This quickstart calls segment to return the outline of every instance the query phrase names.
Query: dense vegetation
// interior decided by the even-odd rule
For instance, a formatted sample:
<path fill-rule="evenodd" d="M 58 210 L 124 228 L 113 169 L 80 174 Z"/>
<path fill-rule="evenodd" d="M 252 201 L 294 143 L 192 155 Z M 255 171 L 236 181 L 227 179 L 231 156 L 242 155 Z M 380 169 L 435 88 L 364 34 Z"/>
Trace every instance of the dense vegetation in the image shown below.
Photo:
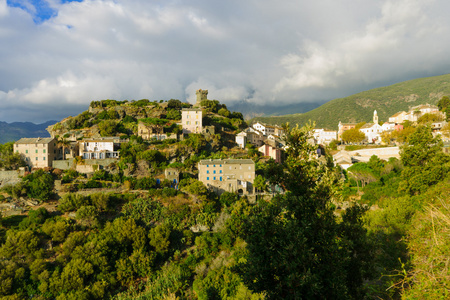
<path fill-rule="evenodd" d="M 324 157 L 318 158 L 314 147 L 307 142 L 311 134 L 311 126 L 286 128 L 286 160 L 281 164 L 262 159 L 253 147 L 244 150 L 230 149 L 226 146 L 227 131 L 211 135 L 191 134 L 183 140 L 145 141 L 133 135 L 121 145 L 119 160 L 105 169 L 97 170 L 88 176 L 72 170 L 45 169 L 26 174 L 18 184 L 4 188 L 0 194 L 0 202 L 34 200 L 41 205 L 25 214 L 0 218 L 0 296 L 9 299 L 206 299 L 437 299 L 448 298 L 449 272 L 447 260 L 449 255 L 450 157 L 442 152 L 442 140 L 433 137 L 429 125 L 411 126 L 401 150 L 401 159 L 381 160 L 374 156 L 366 163 L 355 164 L 343 174 L 333 163 L 326 148 Z M 200 159 L 232 157 L 254 158 L 256 165 L 255 187 L 262 192 L 255 200 L 233 193 L 213 194 L 196 178 L 196 164 Z M 208 124 L 234 131 L 242 121 L 242 115 L 230 112 L 217 101 L 202 103 L 210 113 L 206 118 Z M 160 111 L 179 110 L 181 104 L 173 99 L 165 103 L 156 103 L 144 99 L 131 103 L 138 108 L 166 106 Z M 91 104 L 96 110 L 82 122 L 92 122 L 99 112 L 129 104 L 106 100 Z M 178 186 L 158 176 L 168 167 L 181 171 Z M 172 119 L 148 115 L 142 120 L 165 127 Z M 12 155 L 11 144 L 0 147 L 1 158 Z M 59 194 L 55 193 L 55 180 L 60 181 Z M 282 189 L 284 193 L 275 193 L 275 186 Z"/>
<path fill-rule="evenodd" d="M 428 103 L 436 105 L 443 96 L 450 95 L 450 74 L 446 75 L 416 79 L 395 84 L 390 86 L 373 89 L 343 98 L 335 99 L 326 103 L 315 109 L 303 114 L 295 114 L 273 117 L 258 117 L 254 119 L 265 122 L 269 124 L 282 124 L 288 122 L 292 124 L 305 124 L 310 120 L 315 122 L 317 126 L 337 130 L 338 121 L 345 123 L 351 122 L 355 123 L 363 121 L 368 122 L 372 120 L 373 112 L 376 109 L 380 120 L 385 121 L 391 116 L 400 111 L 407 111 L 410 107 Z"/>

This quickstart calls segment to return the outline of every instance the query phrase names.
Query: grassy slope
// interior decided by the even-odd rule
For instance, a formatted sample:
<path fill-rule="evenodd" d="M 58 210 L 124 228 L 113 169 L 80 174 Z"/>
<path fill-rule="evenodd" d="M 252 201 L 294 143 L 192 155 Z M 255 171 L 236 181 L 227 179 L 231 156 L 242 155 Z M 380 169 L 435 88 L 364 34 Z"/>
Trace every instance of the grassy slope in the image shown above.
<path fill-rule="evenodd" d="M 378 88 L 363 92 L 348 97 L 331 100 L 318 108 L 303 114 L 296 114 L 273 117 L 258 117 L 254 119 L 271 124 L 281 124 L 287 122 L 302 125 L 309 120 L 316 121 L 316 127 L 323 127 L 337 130 L 337 126 L 339 122 L 360 122 L 364 121 L 368 122 L 372 120 L 373 111 L 377 110 L 380 121 L 387 121 L 389 117 L 399 111 L 403 110 L 407 111 L 409 107 L 427 103 L 432 104 L 436 104 L 443 95 L 450 95 L 450 74 L 438 76 L 416 79 L 395 84 L 390 86 Z"/>

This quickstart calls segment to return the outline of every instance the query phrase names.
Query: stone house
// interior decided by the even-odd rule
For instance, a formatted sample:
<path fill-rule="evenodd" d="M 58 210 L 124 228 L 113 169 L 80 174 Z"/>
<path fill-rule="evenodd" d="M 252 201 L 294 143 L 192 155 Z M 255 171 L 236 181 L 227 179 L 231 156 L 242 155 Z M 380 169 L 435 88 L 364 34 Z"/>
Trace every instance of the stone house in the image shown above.
<path fill-rule="evenodd" d="M 14 148 L 14 153 L 18 153 L 22 155 L 25 161 L 30 168 L 40 168 L 51 167 L 53 160 L 55 160 L 58 154 L 59 146 L 58 148 L 57 140 L 53 138 L 22 138 L 14 143 L 13 150 Z"/>
<path fill-rule="evenodd" d="M 174 133 L 164 133 L 164 127 L 161 125 L 154 125 L 150 124 L 140 121 L 138 121 L 138 136 L 142 137 L 142 139 L 146 140 L 150 140 L 154 139 L 158 140 L 162 140 L 170 138 L 177 139 L 178 135 Z"/>
<path fill-rule="evenodd" d="M 79 155 L 84 159 L 98 159 L 115 158 L 119 158 L 120 139 L 113 137 L 101 137 L 103 138 L 85 139 L 79 142 Z"/>
<path fill-rule="evenodd" d="M 178 169 L 174 168 L 166 168 L 164 171 L 165 178 L 170 181 L 173 185 L 177 185 L 179 182 L 179 177 L 180 173 Z"/>
<path fill-rule="evenodd" d="M 216 160 L 210 159 L 208 160 L 201 160 L 198 164 L 198 178 L 204 185 L 218 194 L 222 194 L 224 192 L 237 192 L 241 194 L 253 194 L 253 182 L 255 178 L 255 163 L 250 159 L 218 159 Z"/>
<path fill-rule="evenodd" d="M 257 147 L 260 147 L 264 142 L 265 137 L 263 133 L 251 127 L 250 127 L 237 134 L 235 140 L 239 147 L 244 148 L 247 143 L 249 143 Z"/>
<path fill-rule="evenodd" d="M 181 112 L 182 114 L 182 125 L 183 133 L 187 134 L 192 133 L 202 133 L 203 128 L 202 123 L 202 109 L 200 108 L 183 108 Z"/>

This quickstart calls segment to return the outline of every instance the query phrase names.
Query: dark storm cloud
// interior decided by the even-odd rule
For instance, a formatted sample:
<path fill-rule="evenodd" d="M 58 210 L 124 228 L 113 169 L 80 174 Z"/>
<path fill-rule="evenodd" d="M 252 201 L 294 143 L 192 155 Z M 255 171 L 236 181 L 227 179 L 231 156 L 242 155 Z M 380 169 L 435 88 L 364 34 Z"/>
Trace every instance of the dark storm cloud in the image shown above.
<path fill-rule="evenodd" d="M 15 1 L 16 5 L 7 5 L 6 0 L 0 0 L 0 113 L 0 121 L 42 121 L 61 118 L 64 111 L 69 115 L 77 113 L 80 107 L 87 107 L 90 101 L 102 99 L 168 99 L 173 98 L 193 100 L 196 88 L 209 89 L 209 98 L 226 102 L 244 99 L 260 103 L 287 103 L 331 99 L 348 95 L 362 90 L 418 77 L 449 73 L 450 61 L 448 57 L 450 20 L 446 15 L 450 6 L 445 0 L 349 1 L 344 0 L 302 1 L 206 1 L 142 1 L 45 1 L 49 11 L 55 12 L 51 17 L 39 16 L 39 9 L 33 8 L 34 1 Z M 27 108 L 35 113 L 21 114 Z M 47 109 L 57 105 L 57 110 Z"/>

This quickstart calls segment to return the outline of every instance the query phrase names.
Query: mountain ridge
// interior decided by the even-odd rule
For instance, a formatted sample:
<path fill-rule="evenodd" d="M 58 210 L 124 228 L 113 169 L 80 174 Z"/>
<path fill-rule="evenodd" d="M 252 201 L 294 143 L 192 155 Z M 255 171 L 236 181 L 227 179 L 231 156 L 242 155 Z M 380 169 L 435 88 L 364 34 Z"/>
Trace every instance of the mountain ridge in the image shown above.
<path fill-rule="evenodd" d="M 50 137 L 50 135 L 46 128 L 51 125 L 57 123 L 57 121 L 51 120 L 43 123 L 37 124 L 30 122 L 16 122 L 8 123 L 0 120 L 0 144 L 16 141 L 24 137 L 28 137 L 32 138 L 37 137 Z"/>
<path fill-rule="evenodd" d="M 329 129 L 337 129 L 339 121 L 344 123 L 348 122 L 357 123 L 365 121 L 369 123 L 373 116 L 373 111 L 377 110 L 380 121 L 387 121 L 390 116 L 400 111 L 406 111 L 410 108 L 422 104 L 431 104 L 435 105 L 442 97 L 450 95 L 450 74 L 414 79 L 383 87 L 373 89 L 345 97 L 332 100 L 308 112 L 299 114 L 292 114 L 274 117 L 256 117 L 251 121 L 261 121 L 270 124 L 280 124 L 288 122 L 292 124 L 297 124 L 302 125 L 306 123 L 310 120 L 316 123 L 316 127 L 323 127 Z"/>

